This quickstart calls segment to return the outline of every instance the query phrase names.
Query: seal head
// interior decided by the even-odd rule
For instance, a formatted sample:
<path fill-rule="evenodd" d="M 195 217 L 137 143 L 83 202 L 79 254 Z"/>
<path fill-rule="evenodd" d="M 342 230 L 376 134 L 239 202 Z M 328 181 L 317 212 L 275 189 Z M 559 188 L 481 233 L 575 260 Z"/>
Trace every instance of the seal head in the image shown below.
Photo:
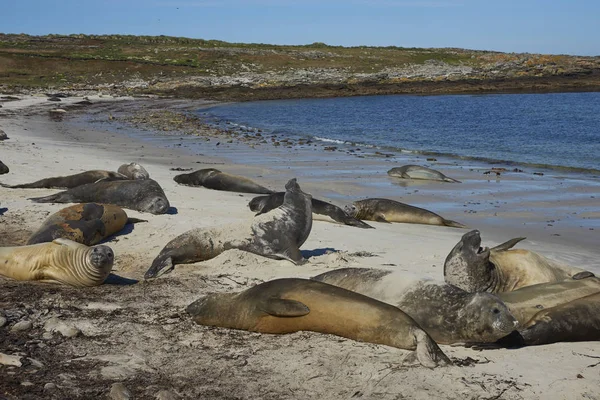
<path fill-rule="evenodd" d="M 482 291 L 482 282 L 488 282 L 490 271 L 494 267 L 489 263 L 490 255 L 490 251 L 489 247 L 481 248 L 481 240 L 480 231 L 476 230 L 472 230 L 462 236 L 461 240 L 454 247 L 447 257 L 444 264 L 444 275 L 446 282 L 462 289 L 468 292 Z"/>

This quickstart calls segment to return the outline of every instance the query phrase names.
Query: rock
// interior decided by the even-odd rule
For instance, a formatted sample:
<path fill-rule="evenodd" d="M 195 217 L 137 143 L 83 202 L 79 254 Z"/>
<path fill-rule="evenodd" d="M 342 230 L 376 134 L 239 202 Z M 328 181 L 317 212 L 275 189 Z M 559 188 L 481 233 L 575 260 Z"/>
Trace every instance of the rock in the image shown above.
<path fill-rule="evenodd" d="M 114 400 L 127 400 L 132 398 L 131 392 L 127 389 L 123 383 L 119 382 L 112 385 L 110 390 L 109 397 Z"/>
<path fill-rule="evenodd" d="M 0 316 L 0 327 L 2 327 L 6 324 L 7 320 L 4 316 Z"/>
<path fill-rule="evenodd" d="M 28 358 L 28 359 L 34 367 L 39 368 L 43 368 L 44 366 L 45 365 L 41 362 L 37 360 L 32 358 Z"/>
<path fill-rule="evenodd" d="M 32 322 L 30 321 L 19 321 L 11 327 L 11 331 L 15 332 L 22 331 L 26 331 L 32 328 L 33 326 Z"/>
<path fill-rule="evenodd" d="M 8 355 L 3 353 L 0 353 L 0 364 L 5 365 L 20 367 L 22 366 L 21 359 L 21 357 L 17 356 Z"/>
<path fill-rule="evenodd" d="M 78 336 L 81 332 L 80 330 L 72 325 L 66 323 L 62 321 L 56 317 L 52 317 L 46 321 L 44 325 L 44 329 L 48 332 L 58 332 L 65 337 L 71 338 Z"/>
<path fill-rule="evenodd" d="M 51 332 L 45 332 L 42 336 L 42 337 L 44 340 L 48 340 L 52 339 L 53 336 Z"/>
<path fill-rule="evenodd" d="M 162 390 L 157 393 L 156 398 L 158 400 L 176 400 L 180 399 L 180 396 L 173 392 L 168 390 Z"/>
<path fill-rule="evenodd" d="M 0 128 L 0 140 L 4 140 L 8 139 L 8 137 L 6 133 L 2 130 Z"/>
<path fill-rule="evenodd" d="M 44 391 L 49 391 L 53 390 L 57 388 L 56 384 L 52 383 L 48 383 L 44 385 Z"/>
<path fill-rule="evenodd" d="M 25 381 L 20 384 L 23 386 L 33 386 L 34 384 L 32 382 L 28 381 Z"/>

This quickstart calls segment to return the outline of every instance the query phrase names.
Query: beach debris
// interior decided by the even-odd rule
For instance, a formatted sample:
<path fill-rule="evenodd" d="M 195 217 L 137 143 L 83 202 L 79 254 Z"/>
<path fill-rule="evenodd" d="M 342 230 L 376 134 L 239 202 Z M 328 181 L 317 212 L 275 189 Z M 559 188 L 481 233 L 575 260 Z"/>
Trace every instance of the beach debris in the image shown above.
<path fill-rule="evenodd" d="M 438 160 L 435 158 L 427 158 L 426 161 L 434 162 Z"/>
<path fill-rule="evenodd" d="M 543 176 L 545 174 L 541 172 L 533 172 L 534 176 L 535 175 Z"/>
<path fill-rule="evenodd" d="M 170 168 L 170 171 L 190 171 L 194 169 L 192 168 L 187 168 L 177 167 L 173 167 L 175 168 Z"/>

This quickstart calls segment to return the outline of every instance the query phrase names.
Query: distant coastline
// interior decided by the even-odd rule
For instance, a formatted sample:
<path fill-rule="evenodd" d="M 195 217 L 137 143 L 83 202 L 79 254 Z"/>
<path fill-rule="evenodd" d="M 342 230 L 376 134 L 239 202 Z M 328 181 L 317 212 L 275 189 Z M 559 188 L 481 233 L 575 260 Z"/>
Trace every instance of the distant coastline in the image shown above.
<path fill-rule="evenodd" d="M 600 91 L 600 57 L 497 52 L 451 48 L 353 47 L 330 46 L 321 42 L 299 46 L 233 43 L 219 41 L 159 36 L 96 35 L 57 35 L 35 36 L 0 33 L 0 92 L 29 94 L 61 91 L 73 94 L 154 95 L 183 98 L 199 98 L 226 101 L 359 96 L 363 95 L 408 94 L 434 95 L 441 94 L 535 93 Z"/>

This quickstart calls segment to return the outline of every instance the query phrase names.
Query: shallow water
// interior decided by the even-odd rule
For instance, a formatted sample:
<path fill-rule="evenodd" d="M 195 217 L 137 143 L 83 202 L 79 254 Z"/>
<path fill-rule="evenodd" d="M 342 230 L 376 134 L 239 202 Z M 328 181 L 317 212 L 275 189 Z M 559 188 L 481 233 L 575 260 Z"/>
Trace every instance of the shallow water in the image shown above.
<path fill-rule="evenodd" d="M 458 156 L 486 161 L 499 160 L 526 165 L 551 166 L 600 172 L 600 93 L 555 93 L 551 94 L 506 94 L 484 95 L 420 96 L 400 95 L 318 99 L 263 101 L 221 105 L 201 110 L 201 115 L 209 118 L 217 124 L 226 121 L 242 127 L 257 128 L 269 133 L 276 133 L 282 136 L 303 137 L 335 143 L 350 143 L 358 147 L 375 146 L 383 149 L 409 151 Z"/>

